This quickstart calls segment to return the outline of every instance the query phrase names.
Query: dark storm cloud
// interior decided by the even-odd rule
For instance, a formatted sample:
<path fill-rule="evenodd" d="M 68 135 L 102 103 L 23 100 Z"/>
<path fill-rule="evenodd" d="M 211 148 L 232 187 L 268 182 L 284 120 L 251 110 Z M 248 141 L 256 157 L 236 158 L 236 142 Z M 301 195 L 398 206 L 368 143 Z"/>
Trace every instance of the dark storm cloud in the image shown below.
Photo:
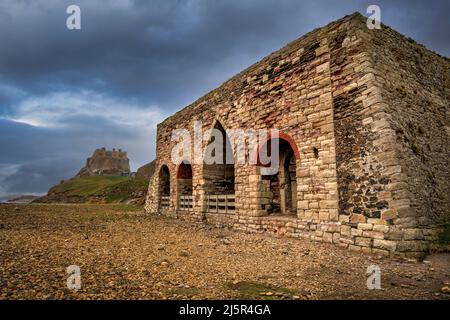
<path fill-rule="evenodd" d="M 3 151 L 0 155 L 0 192 L 44 190 L 53 183 L 74 173 L 94 149 L 100 146 L 122 148 L 128 151 L 134 168 L 154 157 L 154 126 L 159 121 L 220 84 L 239 71 L 305 33 L 355 11 L 365 14 L 368 4 L 379 4 L 383 22 L 448 57 L 450 50 L 448 38 L 449 22 L 446 16 L 449 10 L 448 1 L 372 1 L 350 0 L 346 1 L 324 0 L 299 1 L 295 0 L 171 0 L 148 1 L 116 0 L 107 1 L 0 0 L 0 141 Z M 79 4 L 82 15 L 82 31 L 70 31 L 65 27 L 66 9 L 69 4 Z"/>
<path fill-rule="evenodd" d="M 8 186 L 7 193 L 13 195 L 18 194 L 44 194 L 52 186 L 64 178 L 68 178 L 68 174 L 72 176 L 76 174 L 75 167 L 80 166 L 80 162 L 73 158 L 58 157 L 56 158 L 45 158 L 37 160 L 31 163 L 27 163 L 20 166 L 17 171 L 7 176 L 3 181 L 4 184 Z"/>
<path fill-rule="evenodd" d="M 75 117 L 67 119 L 68 127 L 52 129 L 36 127 L 25 124 L 0 119 L 0 143 L 2 149 L 0 169 L 9 169 L 10 173 L 0 176 L 0 194 L 35 193 L 44 193 L 58 181 L 72 177 L 84 164 L 86 159 L 94 149 L 104 146 L 110 149 L 115 148 L 122 148 L 135 156 L 132 163 L 132 169 L 136 170 L 138 165 L 142 165 L 154 156 L 154 151 L 146 141 L 155 139 L 154 133 L 149 130 L 143 133 L 137 132 L 132 128 L 117 125 L 107 121 L 103 118 L 91 117 Z M 142 150 L 144 145 L 148 145 L 146 149 Z M 16 168 L 8 168 L 14 164 Z"/>
<path fill-rule="evenodd" d="M 65 28 L 65 8 L 74 1 L 12 1 L 3 6 L 3 17 L 0 21 L 2 49 L 0 53 L 0 68 L 2 76 L 11 84 L 25 88 L 32 94 L 64 89 L 84 87 L 125 97 L 131 96 L 147 103 L 166 103 L 174 109 L 200 93 L 212 88 L 237 71 L 305 32 L 356 10 L 363 12 L 371 1 L 289 1 L 283 0 L 209 1 L 205 0 L 187 1 L 164 0 L 160 1 L 112 1 L 109 5 L 103 1 L 75 1 L 82 9 L 82 31 L 70 31 Z M 448 7 L 445 0 L 441 2 L 405 1 L 380 1 L 383 21 L 392 25 L 445 54 L 449 53 L 446 14 Z"/>

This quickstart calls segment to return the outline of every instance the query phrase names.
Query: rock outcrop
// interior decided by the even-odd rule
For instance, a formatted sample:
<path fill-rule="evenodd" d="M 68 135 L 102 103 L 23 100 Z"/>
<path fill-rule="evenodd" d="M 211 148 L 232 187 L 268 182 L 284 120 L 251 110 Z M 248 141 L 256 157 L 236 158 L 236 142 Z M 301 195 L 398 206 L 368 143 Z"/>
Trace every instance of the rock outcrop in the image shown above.
<path fill-rule="evenodd" d="M 156 163 L 154 159 L 153 161 L 142 166 L 137 170 L 136 175 L 138 177 L 143 177 L 149 179 L 152 177 L 155 171 L 155 167 Z"/>

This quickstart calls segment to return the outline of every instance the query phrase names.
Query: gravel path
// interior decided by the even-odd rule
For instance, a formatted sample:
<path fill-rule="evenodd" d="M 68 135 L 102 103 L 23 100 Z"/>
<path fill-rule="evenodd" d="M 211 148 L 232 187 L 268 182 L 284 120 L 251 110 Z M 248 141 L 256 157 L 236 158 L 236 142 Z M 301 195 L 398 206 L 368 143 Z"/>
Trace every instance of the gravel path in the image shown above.
<path fill-rule="evenodd" d="M 353 252 L 330 245 L 301 240 L 237 232 L 201 224 L 194 224 L 162 217 L 145 215 L 140 208 L 122 205 L 0 205 L 0 299 L 229 299 L 243 298 L 278 299 L 450 299 L 450 295 L 439 292 L 450 279 L 450 254 L 436 254 L 429 256 L 425 262 L 400 261 Z M 381 270 L 381 290 L 368 290 L 366 284 L 366 270 L 369 265 L 378 265 Z M 78 265 L 81 271 L 81 289 L 77 291 L 69 290 L 66 285 L 67 277 L 66 268 L 70 265 Z"/>

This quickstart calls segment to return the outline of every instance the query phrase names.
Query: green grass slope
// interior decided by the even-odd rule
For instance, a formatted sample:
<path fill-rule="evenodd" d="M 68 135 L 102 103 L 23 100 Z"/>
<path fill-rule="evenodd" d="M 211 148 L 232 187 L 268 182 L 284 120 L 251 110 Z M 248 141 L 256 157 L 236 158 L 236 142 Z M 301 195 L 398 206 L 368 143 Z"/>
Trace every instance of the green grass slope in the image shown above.
<path fill-rule="evenodd" d="M 143 204 L 147 190 L 148 184 L 148 179 L 140 177 L 106 176 L 94 176 L 90 177 L 84 177 L 74 178 L 68 181 L 64 181 L 58 185 L 51 188 L 46 196 L 45 196 L 34 202 L 48 202 L 53 203 L 57 202 L 64 203 L 108 203 L 125 202 L 130 201 L 137 204 Z"/>

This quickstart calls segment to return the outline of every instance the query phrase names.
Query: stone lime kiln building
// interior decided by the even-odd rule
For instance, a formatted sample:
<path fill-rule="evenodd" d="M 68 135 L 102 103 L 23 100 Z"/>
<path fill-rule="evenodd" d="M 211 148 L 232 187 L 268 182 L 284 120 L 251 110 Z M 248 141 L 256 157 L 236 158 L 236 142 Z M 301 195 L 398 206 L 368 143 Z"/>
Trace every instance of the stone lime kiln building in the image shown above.
<path fill-rule="evenodd" d="M 449 122 L 450 60 L 431 51 L 385 26 L 370 31 L 364 17 L 356 13 L 307 34 L 257 63 L 158 125 L 156 171 L 150 181 L 146 210 L 150 214 L 156 213 L 253 232 L 265 232 L 337 244 L 352 250 L 390 255 L 421 257 L 441 227 L 448 223 L 450 207 L 449 194 Z M 176 143 L 172 138 L 172 131 L 185 128 L 194 135 L 194 125 L 200 121 L 203 131 L 213 128 L 220 130 L 228 144 L 227 130 L 243 128 L 264 129 L 277 128 L 281 134 L 269 137 L 268 142 L 278 139 L 280 161 L 278 174 L 264 175 L 260 164 L 197 164 L 192 158 L 173 164 L 171 153 Z M 237 147 L 232 146 L 235 160 Z M 203 141 L 202 148 L 206 147 L 209 141 Z"/>

